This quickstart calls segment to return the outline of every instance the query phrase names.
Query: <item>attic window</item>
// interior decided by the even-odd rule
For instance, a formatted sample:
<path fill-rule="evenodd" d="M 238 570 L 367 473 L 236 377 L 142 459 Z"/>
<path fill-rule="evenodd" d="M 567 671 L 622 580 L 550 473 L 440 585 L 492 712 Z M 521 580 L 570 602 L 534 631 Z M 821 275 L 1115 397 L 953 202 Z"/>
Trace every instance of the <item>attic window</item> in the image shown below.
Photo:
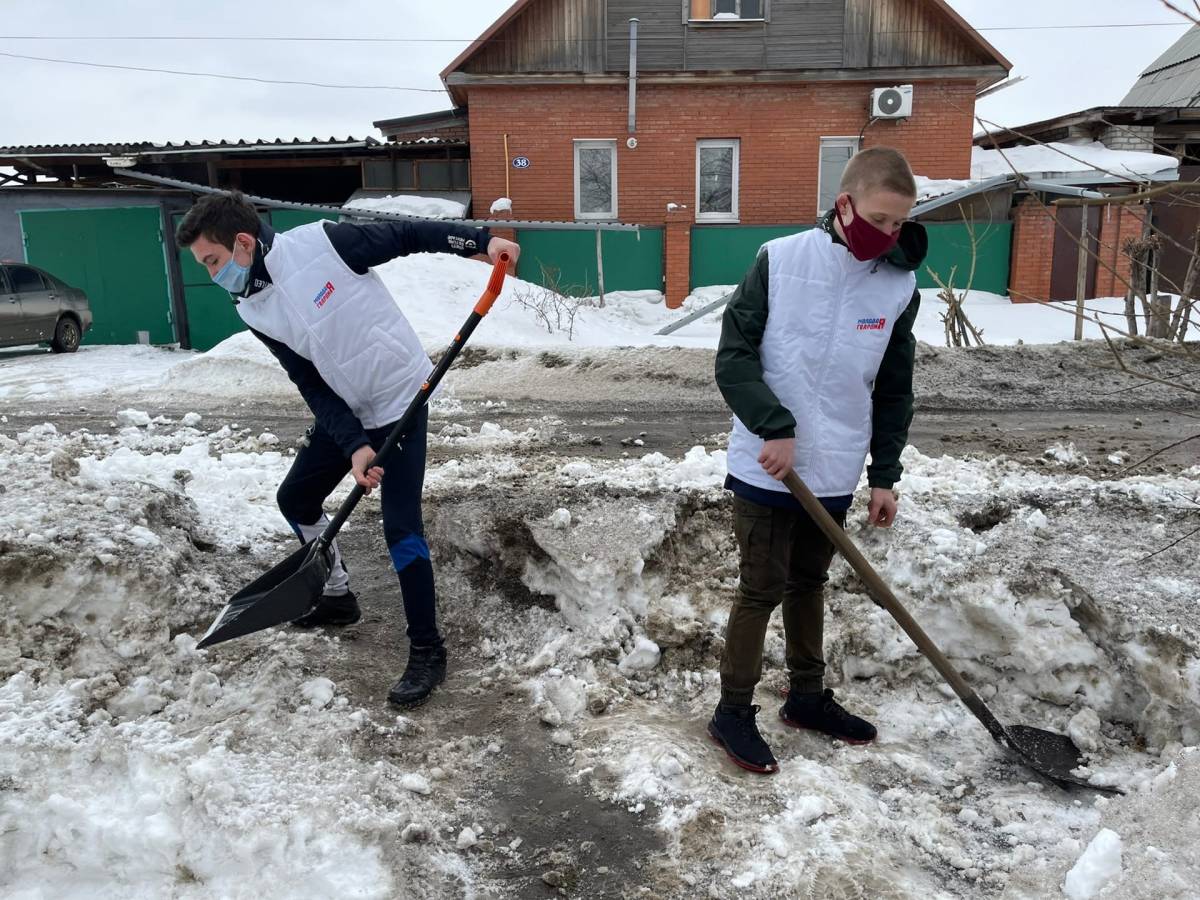
<path fill-rule="evenodd" d="M 688 21 L 693 23 L 716 22 L 765 21 L 766 9 L 767 0 L 686 0 L 686 12 Z"/>

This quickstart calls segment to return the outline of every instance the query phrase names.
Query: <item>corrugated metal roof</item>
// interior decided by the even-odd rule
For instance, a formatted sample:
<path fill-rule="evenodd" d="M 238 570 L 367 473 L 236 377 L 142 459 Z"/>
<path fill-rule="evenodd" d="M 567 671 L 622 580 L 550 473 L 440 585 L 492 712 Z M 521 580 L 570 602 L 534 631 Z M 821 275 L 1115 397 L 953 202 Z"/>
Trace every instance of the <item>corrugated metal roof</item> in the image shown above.
<path fill-rule="evenodd" d="M 1121 106 L 1174 107 L 1190 107 L 1200 98 L 1200 57 L 1188 61 L 1140 78 L 1121 102 Z"/>
<path fill-rule="evenodd" d="M 132 153 L 191 152 L 220 150 L 330 148 L 341 146 L 383 146 L 383 142 L 371 136 L 360 139 L 349 136 L 343 139 L 332 137 L 325 139 L 314 137 L 306 139 L 301 138 L 265 140 L 211 140 L 158 143 L 151 142 L 39 145 L 0 148 L 0 154 L 5 156 L 61 154 L 90 155 L 99 154 L 112 155 Z"/>
<path fill-rule="evenodd" d="M 1200 26 L 1192 28 L 1147 67 L 1121 102 L 1121 106 L 1154 106 L 1185 107 L 1193 105 L 1200 96 Z"/>
<path fill-rule="evenodd" d="M 1144 76 L 1168 67 L 1179 64 L 1200 56 L 1200 26 L 1194 26 L 1142 71 L 1141 75 Z"/>

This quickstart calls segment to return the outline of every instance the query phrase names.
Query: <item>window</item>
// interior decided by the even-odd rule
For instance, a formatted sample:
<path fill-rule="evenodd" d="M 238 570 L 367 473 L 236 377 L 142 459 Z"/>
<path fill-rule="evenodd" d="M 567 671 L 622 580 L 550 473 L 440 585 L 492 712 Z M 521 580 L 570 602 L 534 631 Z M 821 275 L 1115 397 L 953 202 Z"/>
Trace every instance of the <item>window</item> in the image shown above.
<path fill-rule="evenodd" d="M 34 292 L 41 291 L 46 289 L 41 276 L 35 269 L 23 266 L 11 266 L 8 270 L 14 292 Z"/>
<path fill-rule="evenodd" d="M 576 140 L 575 145 L 575 216 L 579 219 L 615 219 L 617 215 L 617 165 L 616 142 L 607 140 Z"/>
<path fill-rule="evenodd" d="M 833 206 L 837 196 L 842 175 L 850 158 L 858 151 L 858 138 L 822 138 L 820 143 L 818 213 L 823 214 Z"/>
<path fill-rule="evenodd" d="M 738 218 L 738 183 L 740 140 L 701 140 L 697 142 L 697 194 L 696 201 L 697 221 L 715 221 L 736 222 Z"/>
<path fill-rule="evenodd" d="M 688 21 L 694 22 L 717 21 L 735 21 L 740 20 L 761 21 L 766 18 L 766 0 L 685 0 L 685 15 Z"/>
<path fill-rule="evenodd" d="M 392 160 L 378 160 L 364 161 L 362 165 L 363 188 L 385 190 L 426 190 L 431 191 L 470 190 L 469 162 L 464 159 L 415 160 L 410 158 Z"/>

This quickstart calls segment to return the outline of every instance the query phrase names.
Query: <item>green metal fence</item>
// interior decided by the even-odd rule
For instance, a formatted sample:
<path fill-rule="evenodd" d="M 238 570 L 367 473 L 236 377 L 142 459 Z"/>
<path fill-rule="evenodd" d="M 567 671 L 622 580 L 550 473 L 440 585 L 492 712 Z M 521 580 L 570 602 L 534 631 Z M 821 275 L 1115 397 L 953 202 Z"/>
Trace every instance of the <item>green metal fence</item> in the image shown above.
<path fill-rule="evenodd" d="M 948 283 L 952 273 L 955 288 L 966 288 L 974 254 L 975 262 L 973 289 L 1000 294 L 1007 293 L 1010 263 L 1012 223 L 979 223 L 948 222 L 926 224 L 929 240 L 929 254 L 918 274 L 918 286 L 922 288 L 936 287 L 936 282 L 929 270 Z M 691 287 L 737 284 L 751 265 L 761 244 L 775 238 L 809 229 L 813 225 L 765 226 L 702 225 L 693 227 L 691 245 Z M 973 254 L 971 234 L 973 229 L 976 249 Z"/>
<path fill-rule="evenodd" d="M 516 232 L 516 240 L 522 246 L 517 273 L 519 278 L 538 284 L 543 283 L 543 268 L 552 273 L 560 289 L 583 295 L 596 295 L 598 288 L 595 233 L 584 231 L 542 231 L 523 229 Z M 641 290 L 663 290 L 663 228 L 643 228 L 636 232 L 602 232 L 601 247 L 606 291 Z"/>
<path fill-rule="evenodd" d="M 93 315 L 93 327 L 83 339 L 88 344 L 137 343 L 139 331 L 147 332 L 151 343 L 170 343 L 176 339 L 171 317 L 170 288 L 159 207 L 93 208 L 89 209 L 26 210 L 19 213 L 27 261 L 46 270 L 87 294 Z"/>

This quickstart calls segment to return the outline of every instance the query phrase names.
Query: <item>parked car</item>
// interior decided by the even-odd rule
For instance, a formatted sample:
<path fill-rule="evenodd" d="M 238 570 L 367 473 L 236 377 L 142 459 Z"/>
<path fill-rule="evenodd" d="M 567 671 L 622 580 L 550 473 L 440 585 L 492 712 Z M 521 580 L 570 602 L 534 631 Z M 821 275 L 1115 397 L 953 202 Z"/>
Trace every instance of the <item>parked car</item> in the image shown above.
<path fill-rule="evenodd" d="M 73 352 L 78 349 L 82 337 L 92 326 L 92 315 L 86 294 L 39 268 L 24 263 L 4 262 L 0 264 L 0 347 L 48 342 L 53 352 Z"/>

